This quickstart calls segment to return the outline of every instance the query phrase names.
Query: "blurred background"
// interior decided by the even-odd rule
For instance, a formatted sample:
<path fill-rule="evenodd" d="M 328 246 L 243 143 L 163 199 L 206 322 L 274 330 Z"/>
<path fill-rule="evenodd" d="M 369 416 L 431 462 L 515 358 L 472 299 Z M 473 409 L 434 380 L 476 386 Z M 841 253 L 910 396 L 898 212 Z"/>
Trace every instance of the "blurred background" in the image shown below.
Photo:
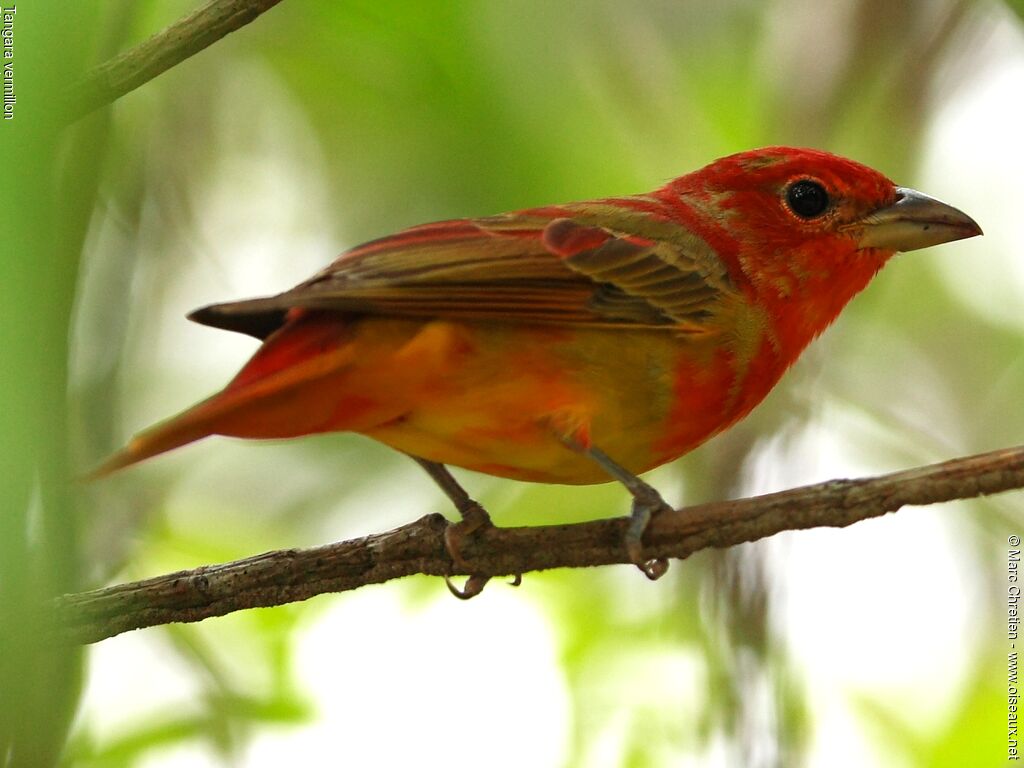
<path fill-rule="evenodd" d="M 955 766 L 1000 764 L 1006 757 L 1006 540 L 1024 527 L 1024 493 L 907 510 L 845 529 L 792 533 L 675 563 L 663 580 L 650 584 L 634 567 L 528 574 L 519 590 L 495 582 L 468 604 L 451 599 L 439 578 L 416 578 L 289 606 L 121 635 L 71 655 L 40 641 L 35 599 L 255 554 L 378 532 L 450 506 L 418 466 L 359 436 L 337 435 L 255 445 L 215 438 L 88 487 L 66 482 L 142 428 L 218 390 L 255 349 L 253 339 L 189 324 L 183 315 L 201 304 L 281 291 L 355 244 L 416 223 L 647 190 L 730 152 L 771 144 L 812 146 L 850 156 L 973 215 L 987 236 L 897 257 L 743 424 L 648 478 L 674 505 L 750 495 L 838 477 L 884 472 L 1024 442 L 1024 261 L 1019 244 L 1024 41 L 1021 3 L 945 0 L 543 2 L 367 0 L 332 3 L 289 1 L 66 132 L 47 121 L 42 94 L 58 91 L 77 71 L 134 45 L 196 7 L 194 1 L 114 0 L 87 8 L 43 2 L 17 11 L 18 115 L 0 126 L 5 161 L 3 338 L 0 605 L 5 612 L 0 726 L 18 734 L 33 765 L 56 759 L 69 766 L 276 766 L 288 761 L 319 765 L 656 766 Z M 540 487 L 455 471 L 501 526 L 567 522 L 625 514 L 629 498 L 620 487 Z"/>

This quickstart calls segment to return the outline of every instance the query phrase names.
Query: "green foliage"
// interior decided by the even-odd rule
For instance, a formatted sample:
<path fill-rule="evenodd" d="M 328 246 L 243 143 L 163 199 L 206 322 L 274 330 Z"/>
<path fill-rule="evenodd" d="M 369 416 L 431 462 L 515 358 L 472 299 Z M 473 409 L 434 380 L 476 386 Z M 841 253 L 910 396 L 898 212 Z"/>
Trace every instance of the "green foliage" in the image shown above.
<path fill-rule="evenodd" d="M 950 715 L 944 722 L 923 724 L 894 705 L 868 696 L 855 696 L 854 700 L 866 725 L 875 733 L 881 753 L 891 755 L 891 765 L 917 765 L 932 768 L 953 768 L 980 763 L 994 766 L 1006 756 L 1006 689 L 990 666 L 985 662 L 975 664 Z M 1002 648 L 994 646 L 978 658 L 987 660 L 1002 657 Z"/>
<path fill-rule="evenodd" d="M 12 66 L 16 100 L 13 118 L 0 121 L 3 181 L 0 191 L 0 224 L 4 247 L 0 270 L 3 300 L 0 304 L 0 346 L 4 357 L 0 372 L 0 432 L 3 436 L 0 491 L 0 765 L 50 765 L 58 758 L 73 713 L 79 685 L 80 653 L 53 643 L 45 614 L 39 609 L 54 595 L 80 587 L 75 500 L 67 460 L 67 386 L 68 328 L 86 222 L 92 210 L 96 171 L 95 152 L 103 147 L 105 121 L 93 121 L 72 134 L 61 133 L 53 109 L 57 92 L 81 66 L 82 52 L 91 43 L 92 23 L 85 13 L 71 9 L 58 12 L 57 3 L 39 2 L 15 11 L 12 57 L 0 60 Z"/>

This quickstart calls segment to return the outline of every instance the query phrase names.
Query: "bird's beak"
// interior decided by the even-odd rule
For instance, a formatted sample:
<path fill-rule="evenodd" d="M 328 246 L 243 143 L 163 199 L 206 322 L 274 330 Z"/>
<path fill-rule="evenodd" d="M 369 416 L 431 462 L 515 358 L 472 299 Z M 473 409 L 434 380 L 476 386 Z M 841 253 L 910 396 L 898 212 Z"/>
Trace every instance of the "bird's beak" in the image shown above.
<path fill-rule="evenodd" d="M 970 217 L 958 209 L 913 189 L 897 187 L 895 203 L 871 213 L 848 228 L 861 249 L 873 248 L 894 251 L 909 251 L 984 234 L 978 224 Z"/>

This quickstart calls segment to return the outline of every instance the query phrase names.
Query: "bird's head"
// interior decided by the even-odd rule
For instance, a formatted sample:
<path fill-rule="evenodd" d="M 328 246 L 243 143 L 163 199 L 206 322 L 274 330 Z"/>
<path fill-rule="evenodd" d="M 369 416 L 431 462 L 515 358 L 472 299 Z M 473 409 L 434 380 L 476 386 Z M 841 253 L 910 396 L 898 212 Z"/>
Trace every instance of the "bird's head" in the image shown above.
<path fill-rule="evenodd" d="M 914 190 L 902 187 L 865 165 L 821 151 L 783 147 L 770 147 L 727 156 L 676 182 L 685 200 L 713 218 L 732 247 L 723 249 L 759 294 L 776 294 L 779 299 L 798 299 L 803 292 L 831 293 L 841 304 L 850 299 L 895 252 L 913 250 L 982 234 L 979 226 L 962 211 Z"/>

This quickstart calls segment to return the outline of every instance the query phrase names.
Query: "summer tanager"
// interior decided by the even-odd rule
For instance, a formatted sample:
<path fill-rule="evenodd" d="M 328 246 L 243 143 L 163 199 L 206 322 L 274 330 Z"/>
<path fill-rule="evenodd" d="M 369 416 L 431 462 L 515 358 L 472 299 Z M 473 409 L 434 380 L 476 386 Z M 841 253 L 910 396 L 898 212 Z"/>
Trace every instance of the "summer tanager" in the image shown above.
<path fill-rule="evenodd" d="M 896 184 L 869 167 L 819 151 L 774 147 L 727 156 L 647 194 L 541 207 L 502 215 L 421 225 L 356 247 L 305 282 L 277 296 L 208 306 L 191 314 L 191 320 L 263 339 L 254 356 L 221 392 L 139 435 L 97 471 L 103 474 L 205 437 L 284 438 L 329 431 L 358 431 L 417 459 L 450 496 L 465 518 L 446 540 L 457 564 L 459 537 L 489 520 L 442 466 L 450 464 L 498 476 L 545 483 L 587 484 L 619 479 L 634 494 L 633 518 L 625 543 L 630 558 L 652 578 L 664 571 L 664 562 L 644 560 L 640 541 L 649 517 L 666 504 L 636 475 L 681 456 L 744 417 L 763 399 L 802 351 L 895 253 L 982 234 L 976 222 L 955 208 Z"/>

